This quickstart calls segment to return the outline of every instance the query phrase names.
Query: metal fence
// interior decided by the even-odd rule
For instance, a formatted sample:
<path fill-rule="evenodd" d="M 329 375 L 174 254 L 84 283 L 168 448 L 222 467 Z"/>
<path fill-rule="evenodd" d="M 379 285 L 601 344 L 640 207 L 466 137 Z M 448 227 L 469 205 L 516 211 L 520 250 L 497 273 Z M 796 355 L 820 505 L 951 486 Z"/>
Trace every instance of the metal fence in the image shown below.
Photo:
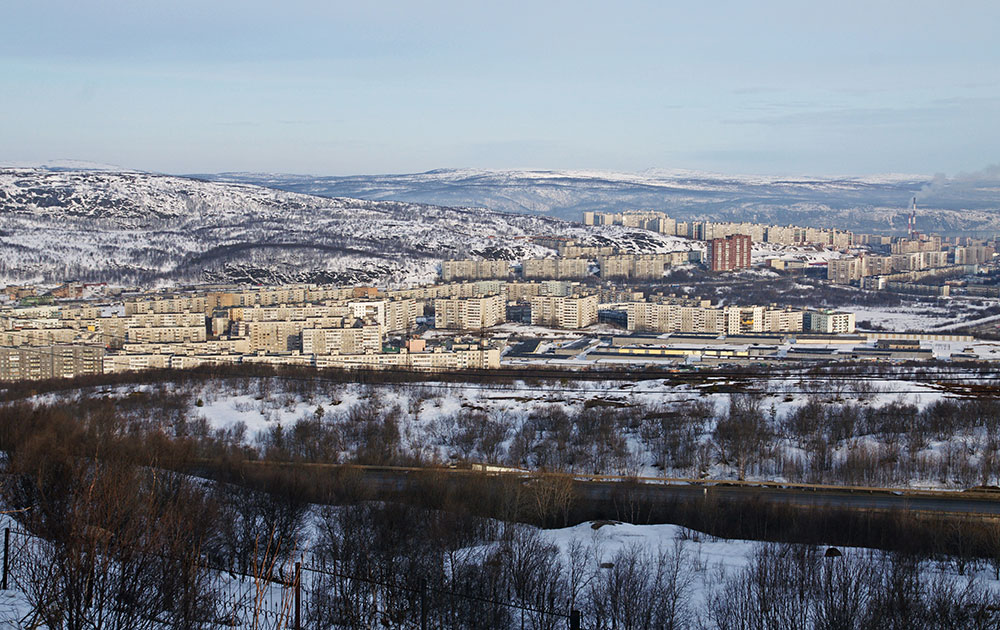
<path fill-rule="evenodd" d="M 352 575 L 325 564 L 313 566 L 296 563 L 292 566 L 277 566 L 257 574 L 239 572 L 228 568 L 199 566 L 199 591 L 203 596 L 196 615 L 186 626 L 201 628 L 252 628 L 256 630 L 378 628 L 401 630 L 442 630 L 454 628 L 503 628 L 511 630 L 580 630 L 580 613 L 565 606 L 525 606 L 503 598 L 428 586 L 425 582 L 402 584 L 385 577 Z M 1 588 L 16 590 L 38 599 L 39 584 L 47 580 L 45 560 L 53 550 L 52 543 L 25 531 L 6 528 L 4 532 Z M 59 592 L 52 592 L 52 597 L 59 598 Z"/>

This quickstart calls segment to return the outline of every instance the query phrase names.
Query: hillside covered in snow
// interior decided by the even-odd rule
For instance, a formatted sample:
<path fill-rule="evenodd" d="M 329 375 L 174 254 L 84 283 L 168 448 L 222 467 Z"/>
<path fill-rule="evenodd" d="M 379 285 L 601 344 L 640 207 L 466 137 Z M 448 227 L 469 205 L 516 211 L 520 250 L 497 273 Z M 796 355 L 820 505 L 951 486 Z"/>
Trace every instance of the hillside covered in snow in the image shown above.
<path fill-rule="evenodd" d="M 693 246 L 684 240 L 621 227 L 587 228 L 548 217 L 411 203 L 319 197 L 256 186 L 123 171 L 87 171 L 10 168 L 0 171 L 0 281 L 28 282 L 97 281 L 143 285 L 190 281 L 376 283 L 400 284 L 433 280 L 442 259 L 475 256 L 512 259 L 550 255 L 553 251 L 530 242 L 528 237 L 558 234 L 591 242 L 617 245 L 628 251 L 672 251 Z"/>

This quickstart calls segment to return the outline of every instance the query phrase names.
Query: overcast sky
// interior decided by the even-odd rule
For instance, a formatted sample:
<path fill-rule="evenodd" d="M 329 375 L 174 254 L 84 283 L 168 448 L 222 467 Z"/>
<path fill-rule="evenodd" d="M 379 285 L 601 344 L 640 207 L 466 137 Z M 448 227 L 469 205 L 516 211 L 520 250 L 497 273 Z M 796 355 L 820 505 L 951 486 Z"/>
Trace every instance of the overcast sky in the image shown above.
<path fill-rule="evenodd" d="M 640 170 L 651 168 L 688 168 L 733 173 L 809 174 L 928 173 L 969 171 L 1000 162 L 1000 3 L 993 1 L 743 2 L 434 2 L 275 2 L 210 0 L 157 2 L 34 0 L 5 4 L 0 25 L 0 161 L 86 160 L 173 173 L 245 170 L 329 174 L 411 172 L 450 167 Z"/>

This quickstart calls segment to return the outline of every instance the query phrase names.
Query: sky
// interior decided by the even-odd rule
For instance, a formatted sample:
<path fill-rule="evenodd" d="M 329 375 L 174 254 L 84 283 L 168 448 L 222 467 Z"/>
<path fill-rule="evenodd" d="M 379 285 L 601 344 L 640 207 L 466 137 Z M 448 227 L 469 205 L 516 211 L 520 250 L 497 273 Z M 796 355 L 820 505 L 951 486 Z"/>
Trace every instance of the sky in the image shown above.
<path fill-rule="evenodd" d="M 774 175 L 952 174 L 1000 163 L 1000 3 L 923 1 L 597 2 L 437 2 L 325 2 L 233 0 L 147 2 L 36 0 L 6 4 L 0 24 L 0 162 L 76 159 L 168 173 L 258 171 L 328 175 L 417 172 L 450 167 L 641 170 L 659 168 Z"/>

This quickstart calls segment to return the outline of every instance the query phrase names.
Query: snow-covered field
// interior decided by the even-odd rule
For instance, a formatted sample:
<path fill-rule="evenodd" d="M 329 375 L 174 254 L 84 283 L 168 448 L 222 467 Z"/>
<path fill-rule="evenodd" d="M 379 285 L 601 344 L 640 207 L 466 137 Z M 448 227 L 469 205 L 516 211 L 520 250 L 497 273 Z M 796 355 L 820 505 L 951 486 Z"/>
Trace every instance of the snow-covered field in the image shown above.
<path fill-rule="evenodd" d="M 781 545 L 742 540 L 716 538 L 675 525 L 639 525 L 615 522 L 589 522 L 562 529 L 542 530 L 541 537 L 559 548 L 564 563 L 570 564 L 570 554 L 575 546 L 580 546 L 595 574 L 601 564 L 612 563 L 630 552 L 638 551 L 640 556 L 653 557 L 663 553 L 680 554 L 687 573 L 687 589 L 684 599 L 689 609 L 697 615 L 704 615 L 710 597 L 719 590 L 723 582 L 751 566 L 755 553 L 764 550 L 776 551 Z M 975 567 L 961 575 L 948 563 L 925 561 L 920 568 L 925 580 L 945 580 L 954 584 L 960 589 L 971 582 L 995 594 L 1000 594 L 1000 583 L 993 569 L 983 565 Z M 846 557 L 864 557 L 870 550 L 838 547 Z"/>
<path fill-rule="evenodd" d="M 170 384 L 121 386 L 78 394 L 126 399 L 132 391 L 179 393 L 187 403 L 181 413 L 188 427 L 201 423 L 247 443 L 267 444 L 279 426 L 287 433 L 299 422 L 321 422 L 340 435 L 340 459 L 350 462 L 358 445 L 350 442 L 364 424 L 391 422 L 394 448 L 401 458 L 443 463 L 478 461 L 528 468 L 543 467 L 572 470 L 581 474 L 617 474 L 645 476 L 735 478 L 741 471 L 717 441 L 717 423 L 728 416 L 733 392 L 744 388 L 758 392 L 752 402 L 773 436 L 763 446 L 760 464 L 743 471 L 747 478 L 804 481 L 815 447 L 807 438 L 796 438 L 782 429 L 797 411 L 811 404 L 812 414 L 870 414 L 877 425 L 880 409 L 900 410 L 891 413 L 914 414 L 956 396 L 931 382 L 915 382 L 901 378 L 814 380 L 786 377 L 732 387 L 728 378 L 691 375 L 696 379 L 683 386 L 660 380 L 629 382 L 564 381 L 496 384 L 425 382 L 378 385 L 262 379 L 208 382 L 181 388 Z M 950 433 L 924 432 L 918 442 L 909 441 L 905 426 L 892 435 L 864 432 L 824 438 L 833 467 L 844 465 L 862 451 L 894 470 L 884 484 L 942 488 L 968 487 L 979 475 L 976 471 L 991 442 L 985 428 L 977 424 Z M 910 451 L 905 468 L 887 450 L 902 441 Z M 62 401 L 67 394 L 44 394 L 38 402 Z M 566 440 L 566 451 L 555 452 L 555 440 Z"/>
<path fill-rule="evenodd" d="M 940 331 L 971 324 L 982 319 L 976 313 L 997 303 L 993 300 L 971 301 L 952 298 L 939 300 L 935 302 L 909 302 L 896 307 L 872 307 L 856 305 L 847 306 L 843 309 L 855 313 L 857 322 L 867 322 L 884 330 L 900 332 L 911 331 L 923 332 Z"/>
<path fill-rule="evenodd" d="M 751 259 L 754 264 L 762 263 L 766 260 L 771 259 L 800 262 L 809 265 L 825 263 L 848 255 L 839 251 L 818 246 L 797 246 L 758 242 L 753 244 Z"/>

